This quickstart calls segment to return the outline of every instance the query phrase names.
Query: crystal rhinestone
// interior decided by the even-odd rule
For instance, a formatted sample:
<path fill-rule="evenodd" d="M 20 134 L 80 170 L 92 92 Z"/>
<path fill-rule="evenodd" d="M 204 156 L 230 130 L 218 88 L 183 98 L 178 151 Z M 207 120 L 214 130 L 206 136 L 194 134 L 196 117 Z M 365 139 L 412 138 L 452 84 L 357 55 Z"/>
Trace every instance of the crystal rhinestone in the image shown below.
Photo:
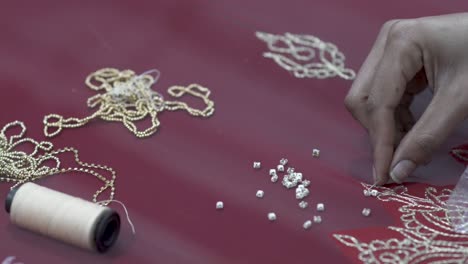
<path fill-rule="evenodd" d="M 308 180 L 302 180 L 301 184 L 305 186 L 303 187 L 308 187 L 310 185 L 310 181 Z"/>
<path fill-rule="evenodd" d="M 256 193 L 256 197 L 261 198 L 263 198 L 264 194 L 264 191 L 262 190 L 258 190 Z"/>
<path fill-rule="evenodd" d="M 283 158 L 280 160 L 280 164 L 284 166 L 288 163 L 288 159 Z"/>
<path fill-rule="evenodd" d="M 368 208 L 364 208 L 362 211 L 362 215 L 367 217 L 371 214 L 371 210 Z"/>
<path fill-rule="evenodd" d="M 316 208 L 318 212 L 319 211 L 324 211 L 325 209 L 324 204 L 322 203 L 318 203 Z"/>
<path fill-rule="evenodd" d="M 275 169 L 270 169 L 269 171 L 269 175 L 272 176 L 277 175 L 277 173 Z"/>
<path fill-rule="evenodd" d="M 253 164 L 253 168 L 256 169 L 260 169 L 261 167 L 261 162 L 254 162 Z"/>
<path fill-rule="evenodd" d="M 306 220 L 308 221 L 304 222 L 303 227 L 305 229 L 309 229 L 312 225 L 312 221 L 310 220 Z"/>
<path fill-rule="evenodd" d="M 284 165 L 278 165 L 277 168 L 278 171 L 280 172 L 284 172 Z"/>
<path fill-rule="evenodd" d="M 314 156 L 312 157 L 319 157 L 320 155 L 320 150 L 318 149 L 313 149 L 312 155 Z"/>
<path fill-rule="evenodd" d="M 309 195 L 309 190 L 301 184 L 302 185 L 299 185 L 296 189 L 296 199 L 302 199 Z"/>
<path fill-rule="evenodd" d="M 275 221 L 276 219 L 276 214 L 272 212 L 268 213 L 268 219 L 271 221 Z"/>
<path fill-rule="evenodd" d="M 375 190 L 371 190 L 371 192 L 370 190 L 371 196 L 376 197 L 378 196 L 378 191 L 374 189 Z"/>
<path fill-rule="evenodd" d="M 290 174 L 294 173 L 295 169 L 292 167 L 288 167 L 287 172 L 288 173 Z"/>
<path fill-rule="evenodd" d="M 307 208 L 308 204 L 306 201 L 302 201 L 299 203 L 299 207 L 303 209 Z"/>
<path fill-rule="evenodd" d="M 271 182 L 276 183 L 278 180 L 278 176 L 277 175 L 273 175 L 271 178 Z"/>
<path fill-rule="evenodd" d="M 372 195 L 371 194 L 370 190 L 365 189 L 363 192 L 364 196 L 368 197 Z"/>
<path fill-rule="evenodd" d="M 218 201 L 216 204 L 216 209 L 219 210 L 223 209 L 224 207 L 224 205 L 222 201 Z"/>
<path fill-rule="evenodd" d="M 314 216 L 313 219 L 314 223 L 321 223 L 322 221 L 322 220 L 321 216 Z"/>

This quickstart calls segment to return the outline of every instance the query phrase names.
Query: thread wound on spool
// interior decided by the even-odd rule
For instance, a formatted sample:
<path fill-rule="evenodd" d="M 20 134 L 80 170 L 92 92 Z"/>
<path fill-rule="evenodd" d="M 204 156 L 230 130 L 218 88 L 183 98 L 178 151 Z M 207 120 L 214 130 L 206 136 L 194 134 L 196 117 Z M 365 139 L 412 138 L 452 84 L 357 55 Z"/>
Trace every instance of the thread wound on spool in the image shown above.
<path fill-rule="evenodd" d="M 43 235 L 86 249 L 102 253 L 106 251 L 115 244 L 119 234 L 121 221 L 117 212 L 108 207 L 97 204 L 34 184 L 29 182 L 22 185 L 17 189 L 11 191 L 6 200 L 5 206 L 10 215 L 10 219 L 12 223 L 18 226 Z"/>
<path fill-rule="evenodd" d="M 18 189 L 19 188 L 13 188 L 15 189 L 11 189 L 6 198 L 5 203 L 5 209 L 7 213 L 10 213 L 12 203 L 15 195 Z"/>
<path fill-rule="evenodd" d="M 105 210 L 102 214 L 96 224 L 94 239 L 97 252 L 103 253 L 113 246 L 117 239 L 120 232 L 120 224 L 121 224 L 119 215 L 113 210 Z"/>

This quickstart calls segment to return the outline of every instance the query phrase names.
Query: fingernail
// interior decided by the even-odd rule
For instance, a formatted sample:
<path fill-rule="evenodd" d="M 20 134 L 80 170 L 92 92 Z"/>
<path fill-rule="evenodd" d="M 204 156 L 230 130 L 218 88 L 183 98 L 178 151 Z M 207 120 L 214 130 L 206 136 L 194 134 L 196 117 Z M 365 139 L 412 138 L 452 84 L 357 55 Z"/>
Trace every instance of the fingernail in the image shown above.
<path fill-rule="evenodd" d="M 390 173 L 390 177 L 398 184 L 402 183 L 404 179 L 408 177 L 415 169 L 417 165 L 413 162 L 409 160 L 403 160 L 399 162 L 398 162 L 396 166 L 394 166 L 394 167 Z"/>
<path fill-rule="evenodd" d="M 376 173 L 375 166 L 373 166 L 373 177 L 374 183 L 377 183 L 377 177 Z"/>

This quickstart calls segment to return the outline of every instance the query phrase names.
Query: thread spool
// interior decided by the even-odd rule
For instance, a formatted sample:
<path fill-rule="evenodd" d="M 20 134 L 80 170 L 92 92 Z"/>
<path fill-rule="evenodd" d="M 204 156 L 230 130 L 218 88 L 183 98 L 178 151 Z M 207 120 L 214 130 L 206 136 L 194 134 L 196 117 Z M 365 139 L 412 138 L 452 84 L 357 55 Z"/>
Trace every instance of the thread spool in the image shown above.
<path fill-rule="evenodd" d="M 11 190 L 7 196 L 5 204 L 5 209 L 10 215 L 10 219 L 12 223 L 20 227 L 61 241 L 82 248 L 93 251 L 104 252 L 114 245 L 118 237 L 120 230 L 120 218 L 117 212 L 108 207 L 98 205 L 94 203 L 34 184 L 29 182 L 22 185 L 18 188 Z"/>

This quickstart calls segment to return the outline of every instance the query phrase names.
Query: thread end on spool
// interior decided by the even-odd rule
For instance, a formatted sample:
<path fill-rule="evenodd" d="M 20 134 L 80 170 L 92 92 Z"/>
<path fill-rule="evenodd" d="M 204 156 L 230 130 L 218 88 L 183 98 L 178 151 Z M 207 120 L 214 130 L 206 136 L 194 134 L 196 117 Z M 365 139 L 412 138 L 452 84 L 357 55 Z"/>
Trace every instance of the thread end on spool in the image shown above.
<path fill-rule="evenodd" d="M 13 188 L 15 189 L 11 189 L 6 198 L 5 203 L 5 209 L 7 213 L 10 213 L 11 207 L 12 204 L 16 193 L 19 188 Z"/>
<path fill-rule="evenodd" d="M 114 245 L 117 239 L 120 232 L 120 217 L 116 211 L 109 209 L 104 212 L 100 217 L 96 225 L 94 241 L 95 241 L 96 249 L 98 252 L 103 253 L 107 251 L 111 247 Z"/>

